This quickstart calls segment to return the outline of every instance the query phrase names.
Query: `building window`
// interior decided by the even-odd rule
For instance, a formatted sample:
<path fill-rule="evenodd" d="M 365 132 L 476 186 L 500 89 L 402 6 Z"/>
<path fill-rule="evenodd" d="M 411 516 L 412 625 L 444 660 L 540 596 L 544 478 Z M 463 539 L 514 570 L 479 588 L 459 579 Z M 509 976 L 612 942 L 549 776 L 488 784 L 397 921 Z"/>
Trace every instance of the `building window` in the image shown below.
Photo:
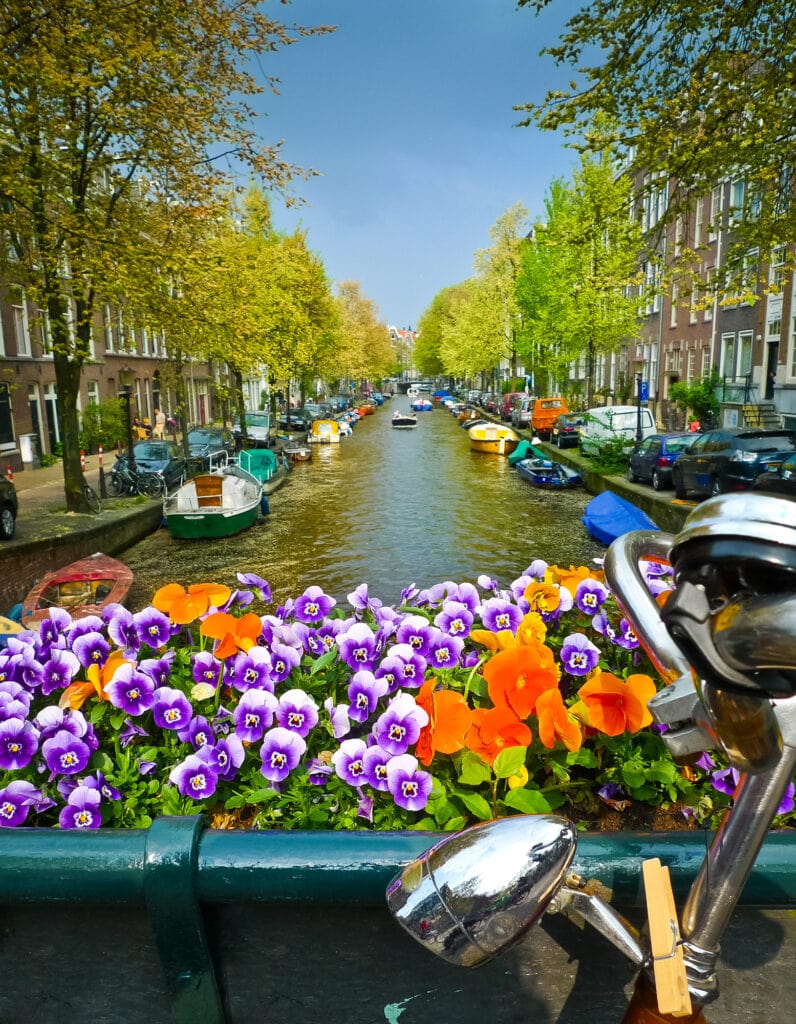
<path fill-rule="evenodd" d="M 781 316 L 768 323 L 767 328 L 767 335 L 770 341 L 778 339 L 781 333 Z"/>
<path fill-rule="evenodd" d="M 752 331 L 739 333 L 739 375 L 744 377 L 751 373 L 752 365 L 752 358 L 753 336 Z"/>
<path fill-rule="evenodd" d="M 769 283 L 778 293 L 782 290 L 785 274 L 785 269 L 784 265 L 785 261 L 786 249 L 785 245 L 781 245 L 776 247 L 772 250 L 769 274 Z"/>
<path fill-rule="evenodd" d="M 709 345 L 702 348 L 701 371 L 701 376 L 706 376 L 710 373 L 711 361 L 711 351 Z"/>
<path fill-rule="evenodd" d="M 106 353 L 114 353 L 115 349 L 114 344 L 114 335 L 111 311 L 110 305 L 106 303 L 103 307 L 103 328 L 105 349 Z"/>
<path fill-rule="evenodd" d="M 49 322 L 49 316 L 46 310 L 39 309 L 37 313 L 37 318 L 41 343 L 42 356 L 51 358 L 53 354 L 53 350 L 51 334 Z"/>
<path fill-rule="evenodd" d="M 703 238 L 703 225 L 704 197 L 699 197 L 696 202 L 694 232 L 694 247 L 697 248 L 702 244 Z"/>
<path fill-rule="evenodd" d="M 10 446 L 14 444 L 13 418 L 11 408 L 11 402 L 8 384 L 4 383 L 0 385 L 0 445 L 5 446 Z"/>
<path fill-rule="evenodd" d="M 796 314 L 791 319 L 791 328 L 789 342 L 788 371 L 788 375 L 791 379 L 796 378 Z"/>
<path fill-rule="evenodd" d="M 735 334 L 723 334 L 721 340 L 722 348 L 720 366 L 720 375 L 726 378 L 734 378 L 735 374 Z"/>
<path fill-rule="evenodd" d="M 18 357 L 30 357 L 32 353 L 28 318 L 27 313 L 27 308 L 23 298 L 21 304 L 12 306 L 14 321 L 14 328 L 17 352 Z"/>
<path fill-rule="evenodd" d="M 694 379 L 696 363 L 696 349 L 689 349 L 687 357 L 687 373 L 686 379 L 689 384 Z"/>
<path fill-rule="evenodd" d="M 717 186 L 711 192 L 710 203 L 711 201 L 710 222 L 708 226 L 708 241 L 715 241 L 717 237 L 720 226 L 720 218 L 722 206 L 722 186 Z"/>
<path fill-rule="evenodd" d="M 737 222 L 743 219 L 745 192 L 745 181 L 742 179 L 737 179 L 731 183 L 730 206 L 730 215 L 733 221 Z"/>
<path fill-rule="evenodd" d="M 87 387 L 88 405 L 100 405 L 99 388 L 99 383 L 96 381 L 87 381 Z"/>
<path fill-rule="evenodd" d="M 705 304 L 703 314 L 703 321 L 709 321 L 712 319 L 716 281 L 716 267 L 708 267 L 706 274 L 706 291 Z"/>
<path fill-rule="evenodd" d="M 677 309 L 679 294 L 678 283 L 676 281 L 672 283 L 671 297 L 670 326 L 675 327 L 677 323 Z"/>

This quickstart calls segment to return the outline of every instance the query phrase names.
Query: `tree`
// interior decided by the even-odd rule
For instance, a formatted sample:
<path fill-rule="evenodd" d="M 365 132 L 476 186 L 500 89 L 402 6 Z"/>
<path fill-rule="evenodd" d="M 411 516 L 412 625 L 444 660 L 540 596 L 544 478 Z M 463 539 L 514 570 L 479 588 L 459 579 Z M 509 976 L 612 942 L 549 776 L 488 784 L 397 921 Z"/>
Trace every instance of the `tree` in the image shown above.
<path fill-rule="evenodd" d="M 2 271 L 46 312 L 51 339 L 62 429 L 66 501 L 68 510 L 84 508 L 78 439 L 77 401 L 82 367 L 90 356 L 92 326 L 97 297 L 123 299 L 118 283 L 149 250 L 153 242 L 139 229 L 141 203 L 158 202 L 176 215 L 219 208 L 219 187 L 229 176 L 219 169 L 216 158 L 231 153 L 255 175 L 278 187 L 285 187 L 292 173 L 276 146 L 262 145 L 251 127 L 255 113 L 248 99 L 262 90 L 246 70 L 248 59 L 317 30 L 288 27 L 263 15 L 260 0 L 154 0 L 146 5 L 106 0 L 10 0 L 0 8 L 0 138 L 4 143 L 0 168 L 0 235 L 7 243 Z"/>
<path fill-rule="evenodd" d="M 532 354 L 543 371 L 556 378 L 567 364 L 586 356 L 587 407 L 592 404 L 597 356 L 612 353 L 637 333 L 639 302 L 637 261 L 644 248 L 640 225 L 629 215 L 632 208 L 630 182 L 626 176 L 617 174 L 611 147 L 604 149 L 596 158 L 583 153 L 570 188 L 557 181 L 551 188 L 547 203 L 548 223 L 537 228 L 524 253 L 524 270 L 517 287 L 526 328 L 525 344 L 533 346 Z"/>
<path fill-rule="evenodd" d="M 441 357 L 441 349 L 445 321 L 451 319 L 453 296 L 456 285 L 441 290 L 434 298 L 431 304 L 421 315 L 418 325 L 418 334 L 415 340 L 413 362 L 418 371 L 425 376 L 436 377 L 448 371 Z"/>
<path fill-rule="evenodd" d="M 378 319 L 377 309 L 373 301 L 362 294 L 360 284 L 355 281 L 343 281 L 338 284 L 337 303 L 340 321 L 340 331 L 337 348 L 334 354 L 333 367 L 336 376 L 354 379 L 377 379 L 389 373 L 395 362 L 395 355 L 387 326 Z"/>
<path fill-rule="evenodd" d="M 772 0 L 752 4 L 696 0 L 596 0 L 572 15 L 557 45 L 545 51 L 560 65 L 571 65 L 581 77 L 567 89 L 549 91 L 543 102 L 517 107 L 530 113 L 523 125 L 535 120 L 544 128 L 586 137 L 586 146 L 595 144 L 588 132 L 596 113 L 608 114 L 618 126 L 612 142 L 620 141 L 634 157 L 634 164 L 654 183 L 658 175 L 671 176 L 677 183 L 671 215 L 723 179 L 745 178 L 747 215 L 737 226 L 735 248 L 743 250 L 759 245 L 762 253 L 796 238 L 796 206 L 793 201 L 793 140 L 796 135 L 796 106 L 793 102 L 793 71 L 796 60 L 796 23 L 791 6 Z M 518 0 L 519 4 L 541 12 L 552 0 Z M 592 64 L 592 54 L 600 54 L 601 62 Z"/>

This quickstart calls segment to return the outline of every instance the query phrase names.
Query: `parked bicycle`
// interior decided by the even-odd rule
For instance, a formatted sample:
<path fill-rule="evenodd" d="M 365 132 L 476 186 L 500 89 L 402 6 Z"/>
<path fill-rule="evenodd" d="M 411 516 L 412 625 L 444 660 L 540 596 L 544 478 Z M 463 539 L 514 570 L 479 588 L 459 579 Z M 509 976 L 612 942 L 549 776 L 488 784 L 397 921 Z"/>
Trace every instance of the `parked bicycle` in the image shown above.
<path fill-rule="evenodd" d="M 83 495 L 92 514 L 99 514 L 102 510 L 102 504 L 99 496 L 90 484 L 83 478 Z"/>
<path fill-rule="evenodd" d="M 406 867 L 387 889 L 387 903 L 400 924 L 426 948 L 458 966 L 478 967 L 509 947 L 546 913 L 558 913 L 591 924 L 639 969 L 639 980 L 622 1024 L 704 1024 L 703 1007 L 718 997 L 717 967 L 720 941 L 796 768 L 796 504 L 776 496 L 741 493 L 713 498 L 696 508 L 678 537 L 651 531 L 632 532 L 614 542 L 605 559 L 605 574 L 621 609 L 667 685 L 648 704 L 674 760 L 685 765 L 707 750 L 718 750 L 741 775 L 732 806 L 717 830 L 678 920 L 667 869 L 656 857 L 641 864 L 648 913 L 649 933 L 641 933 L 606 902 L 595 885 L 571 872 L 578 834 L 570 821 L 552 814 L 517 816 L 485 823 L 444 839 Z M 677 586 L 661 609 L 651 595 L 638 565 L 644 560 L 671 564 Z"/>
<path fill-rule="evenodd" d="M 151 498 L 165 497 L 167 490 L 165 479 L 161 474 L 153 472 L 139 473 L 131 468 L 126 454 L 117 454 L 115 463 L 111 470 L 108 483 L 111 494 L 115 496 L 130 496 L 139 494 Z"/>

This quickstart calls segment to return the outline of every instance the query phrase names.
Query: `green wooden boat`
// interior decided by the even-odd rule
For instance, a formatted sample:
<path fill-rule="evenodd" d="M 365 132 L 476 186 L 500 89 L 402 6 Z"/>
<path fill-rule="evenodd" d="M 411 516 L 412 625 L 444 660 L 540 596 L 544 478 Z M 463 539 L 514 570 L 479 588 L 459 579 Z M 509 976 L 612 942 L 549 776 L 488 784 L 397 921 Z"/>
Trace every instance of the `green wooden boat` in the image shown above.
<path fill-rule="evenodd" d="M 251 527 L 261 515 L 262 483 L 238 465 L 229 464 L 216 471 L 199 475 L 186 482 L 164 501 L 164 512 L 167 528 L 173 537 L 181 539 L 200 539 L 229 537 Z"/>
<path fill-rule="evenodd" d="M 269 495 L 285 482 L 289 469 L 289 464 L 285 457 L 279 458 L 276 453 L 269 449 L 251 449 L 238 452 L 238 463 L 240 467 L 260 481 L 263 493 Z"/>

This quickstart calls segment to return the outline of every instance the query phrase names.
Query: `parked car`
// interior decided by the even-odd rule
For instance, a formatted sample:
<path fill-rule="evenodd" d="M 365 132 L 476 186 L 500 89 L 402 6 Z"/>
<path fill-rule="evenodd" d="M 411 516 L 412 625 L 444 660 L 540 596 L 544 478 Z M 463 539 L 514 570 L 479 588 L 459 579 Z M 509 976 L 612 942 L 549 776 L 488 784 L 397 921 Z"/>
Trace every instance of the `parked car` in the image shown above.
<path fill-rule="evenodd" d="M 334 418 L 334 410 L 332 406 L 326 403 L 305 403 L 303 410 L 311 416 L 312 420 L 321 419 L 327 419 Z"/>
<path fill-rule="evenodd" d="M 502 403 L 500 409 L 500 415 L 502 420 L 507 421 L 511 421 L 511 414 L 514 404 L 526 397 L 525 392 L 510 392 L 502 395 Z"/>
<path fill-rule="evenodd" d="M 516 429 L 526 429 L 530 427 L 532 413 L 535 402 L 534 398 L 530 396 L 523 396 L 520 400 L 514 403 L 511 410 L 510 420 L 512 425 Z"/>
<path fill-rule="evenodd" d="M 271 419 L 269 411 L 246 411 L 245 416 L 246 437 L 250 446 L 257 447 L 269 447 L 271 440 Z M 237 448 L 241 446 L 243 441 L 243 433 L 239 422 L 234 422 L 232 429 Z"/>
<path fill-rule="evenodd" d="M 353 402 L 350 396 L 344 395 L 332 395 L 327 401 L 338 414 L 352 408 Z"/>
<path fill-rule="evenodd" d="M 483 407 L 485 411 L 494 415 L 499 414 L 502 396 L 495 393 L 491 393 L 486 395 L 483 401 Z"/>
<path fill-rule="evenodd" d="M 750 489 L 760 473 L 777 471 L 784 460 L 796 450 L 796 433 L 785 429 L 767 430 L 752 428 L 723 428 L 700 435 L 688 451 L 678 458 L 673 467 L 672 476 L 676 496 L 684 499 L 690 492 L 701 496 L 714 495 L 736 490 Z"/>
<path fill-rule="evenodd" d="M 567 413 L 568 407 L 565 399 L 561 397 L 546 397 L 535 399 L 531 410 L 530 427 L 533 433 L 543 439 L 550 439 L 553 425 L 559 415 Z"/>
<path fill-rule="evenodd" d="M 796 498 L 796 453 L 785 459 L 777 470 L 768 471 L 757 476 L 752 486 L 754 491 L 762 491 L 792 498 Z"/>
<path fill-rule="evenodd" d="M 155 473 L 163 477 L 166 485 L 166 489 L 170 491 L 181 485 L 188 475 L 189 465 L 185 458 L 183 448 L 174 442 L 154 439 L 154 440 L 139 441 L 133 448 L 136 467 L 139 474 L 148 473 Z"/>
<path fill-rule="evenodd" d="M 280 415 L 279 420 L 279 426 L 281 430 L 292 432 L 306 432 L 310 430 L 314 417 L 310 412 L 302 408 L 292 409 Z"/>
<path fill-rule="evenodd" d="M 627 477 L 630 482 L 649 482 L 656 491 L 672 486 L 672 467 L 676 460 L 693 445 L 700 435 L 693 432 L 678 432 L 652 435 L 644 439 L 639 448 L 630 453 Z"/>
<path fill-rule="evenodd" d="M 641 439 L 656 433 L 655 422 L 650 410 L 644 406 L 639 410 L 637 406 L 601 406 L 586 410 L 583 424 L 579 429 L 579 447 L 584 454 L 595 455 L 605 443 L 614 440 L 621 441 L 629 449 L 635 443 L 640 425 Z"/>
<path fill-rule="evenodd" d="M 6 540 L 12 539 L 15 531 L 15 525 L 18 512 L 18 498 L 13 482 L 0 472 L 0 538 Z"/>
<path fill-rule="evenodd" d="M 190 429 L 188 435 L 189 456 L 194 468 L 201 469 L 210 469 L 222 464 L 236 455 L 236 449 L 235 438 L 230 430 L 226 428 L 197 426 Z"/>
<path fill-rule="evenodd" d="M 560 448 L 571 447 L 577 447 L 579 440 L 579 429 L 585 422 L 583 414 L 579 413 L 566 413 L 558 416 L 553 424 L 551 435 L 551 442 Z"/>

